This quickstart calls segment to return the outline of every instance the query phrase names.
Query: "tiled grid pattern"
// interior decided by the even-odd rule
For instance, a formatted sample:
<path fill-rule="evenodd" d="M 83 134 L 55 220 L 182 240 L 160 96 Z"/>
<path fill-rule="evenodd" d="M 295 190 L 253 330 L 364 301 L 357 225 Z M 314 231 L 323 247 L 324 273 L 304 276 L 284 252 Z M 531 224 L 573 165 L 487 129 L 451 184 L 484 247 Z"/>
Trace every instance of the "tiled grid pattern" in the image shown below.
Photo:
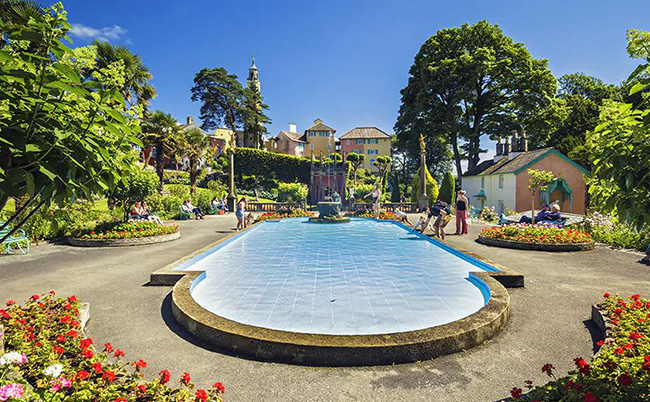
<path fill-rule="evenodd" d="M 296 332 L 346 335 L 392 333 L 420 329 L 454 321 L 471 314 L 481 308 L 485 302 L 480 289 L 468 280 L 468 272 L 479 270 L 475 266 L 392 223 L 358 220 L 343 224 L 311 224 L 302 219 L 290 219 L 275 223 L 266 223 L 186 268 L 190 270 L 206 270 L 206 278 L 193 288 L 192 295 L 201 306 L 221 316 L 250 325 Z"/>

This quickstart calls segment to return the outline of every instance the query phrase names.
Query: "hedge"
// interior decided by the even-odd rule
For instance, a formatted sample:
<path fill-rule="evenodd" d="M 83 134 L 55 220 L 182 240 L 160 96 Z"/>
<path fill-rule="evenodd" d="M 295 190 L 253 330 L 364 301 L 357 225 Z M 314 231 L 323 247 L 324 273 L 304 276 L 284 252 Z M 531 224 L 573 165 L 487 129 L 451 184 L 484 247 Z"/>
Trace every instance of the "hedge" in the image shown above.
<path fill-rule="evenodd" d="M 443 179 L 440 189 L 439 198 L 443 201 L 451 205 L 454 204 L 455 198 L 455 179 L 451 171 L 447 171 Z"/>
<path fill-rule="evenodd" d="M 310 176 L 311 162 L 309 158 L 281 154 L 249 148 L 235 148 L 235 175 L 240 176 L 249 175 L 270 177 L 271 176 L 280 181 L 287 182 L 300 182 L 306 184 L 310 184 Z"/>
<path fill-rule="evenodd" d="M 433 178 L 430 173 L 428 169 L 424 169 L 426 170 L 426 192 L 428 196 L 429 200 L 429 206 L 433 205 L 433 204 L 437 199 L 439 194 L 439 190 L 437 182 Z M 417 173 L 414 177 L 412 183 L 411 198 L 411 202 L 418 202 L 419 198 L 422 193 L 421 185 L 420 180 L 420 175 L 421 167 Z"/>

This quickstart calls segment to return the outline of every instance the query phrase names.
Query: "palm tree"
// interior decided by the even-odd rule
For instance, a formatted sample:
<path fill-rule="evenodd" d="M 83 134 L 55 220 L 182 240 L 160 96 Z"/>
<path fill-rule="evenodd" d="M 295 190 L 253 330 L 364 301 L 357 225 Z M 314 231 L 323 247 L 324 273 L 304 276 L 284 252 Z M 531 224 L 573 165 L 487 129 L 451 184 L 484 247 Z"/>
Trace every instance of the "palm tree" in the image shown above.
<path fill-rule="evenodd" d="M 147 145 L 151 146 L 152 150 L 155 149 L 156 154 L 155 165 L 160 184 L 159 190 L 162 194 L 163 188 L 164 158 L 166 151 L 170 151 L 173 144 L 178 141 L 179 126 L 177 121 L 169 114 L 157 110 L 148 115 L 144 120 L 142 124 L 143 142 Z M 145 160 L 145 168 L 149 161 Z M 168 156 L 172 152 L 167 152 Z"/>
<path fill-rule="evenodd" d="M 211 146 L 209 138 L 200 130 L 196 128 L 193 128 L 184 132 L 179 142 L 179 153 L 188 160 L 189 164 L 190 194 L 194 195 L 196 191 L 196 184 L 201 168 L 201 163 L 207 158 L 213 154 L 213 147 Z"/>
<path fill-rule="evenodd" d="M 131 53 L 129 49 L 123 46 L 95 40 L 94 45 L 97 49 L 97 63 L 95 69 L 107 68 L 110 64 L 121 60 L 124 64 L 126 80 L 122 94 L 126 100 L 130 102 L 134 100 L 140 104 L 147 108 L 150 100 L 156 96 L 156 92 L 154 87 L 149 83 L 153 76 L 141 60 L 140 55 Z"/>
<path fill-rule="evenodd" d="M 45 7 L 44 7 L 36 1 L 26 0 L 0 0 L 0 19 L 3 23 L 3 25 L 0 29 L 0 45 L 3 46 L 7 44 L 5 40 L 5 35 L 15 31 L 26 25 L 32 19 L 39 21 L 41 20 L 43 15 L 47 12 Z"/>

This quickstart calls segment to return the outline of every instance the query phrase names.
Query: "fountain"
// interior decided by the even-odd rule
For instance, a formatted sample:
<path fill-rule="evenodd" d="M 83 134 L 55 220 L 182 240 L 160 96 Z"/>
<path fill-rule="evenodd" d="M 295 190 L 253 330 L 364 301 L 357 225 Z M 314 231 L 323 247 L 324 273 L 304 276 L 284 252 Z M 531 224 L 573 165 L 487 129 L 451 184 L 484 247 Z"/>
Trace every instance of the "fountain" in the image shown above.
<path fill-rule="evenodd" d="M 341 215 L 341 200 L 340 195 L 329 187 L 327 187 L 326 191 L 328 195 L 324 198 L 324 201 L 318 202 L 317 206 L 319 214 L 319 216 L 309 218 L 309 222 L 318 223 L 342 223 L 349 222 L 351 218 Z"/>

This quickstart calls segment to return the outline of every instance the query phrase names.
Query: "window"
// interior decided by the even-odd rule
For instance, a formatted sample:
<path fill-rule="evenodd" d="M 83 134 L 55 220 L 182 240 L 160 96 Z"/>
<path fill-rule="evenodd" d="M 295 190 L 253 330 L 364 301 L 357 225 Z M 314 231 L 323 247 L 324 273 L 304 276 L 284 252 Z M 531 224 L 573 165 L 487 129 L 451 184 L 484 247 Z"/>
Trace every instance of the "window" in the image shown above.
<path fill-rule="evenodd" d="M 368 155 L 373 154 L 373 150 L 369 150 L 371 149 L 367 150 L 367 153 Z"/>
<path fill-rule="evenodd" d="M 504 177 L 503 175 L 499 175 L 499 188 L 504 188 Z"/>
<path fill-rule="evenodd" d="M 309 134 L 310 137 L 314 137 L 315 136 L 315 132 L 314 131 L 310 131 Z"/>

